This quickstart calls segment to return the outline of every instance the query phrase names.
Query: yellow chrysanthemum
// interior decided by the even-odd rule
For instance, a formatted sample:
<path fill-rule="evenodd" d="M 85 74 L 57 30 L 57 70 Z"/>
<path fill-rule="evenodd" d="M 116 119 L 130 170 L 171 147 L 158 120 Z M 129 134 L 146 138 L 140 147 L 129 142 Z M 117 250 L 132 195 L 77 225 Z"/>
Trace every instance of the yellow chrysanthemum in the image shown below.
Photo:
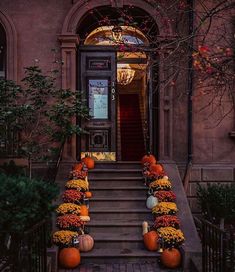
<path fill-rule="evenodd" d="M 177 246 L 183 243 L 185 239 L 183 233 L 180 229 L 176 229 L 172 227 L 161 227 L 163 228 L 159 228 L 158 231 L 159 236 L 163 239 L 163 243 L 164 243 L 171 246 Z"/>
<path fill-rule="evenodd" d="M 76 179 L 78 180 L 71 180 L 67 181 L 66 186 L 65 184 L 66 188 L 71 189 L 76 189 L 80 190 L 82 189 L 86 191 L 89 190 L 89 185 L 88 181 L 80 179 Z"/>
<path fill-rule="evenodd" d="M 170 190 L 172 188 L 171 183 L 168 179 L 162 178 L 164 179 L 158 179 L 150 183 L 150 188 L 157 190 Z"/>
<path fill-rule="evenodd" d="M 70 203 L 64 203 L 60 205 L 59 206 L 56 210 L 57 213 L 61 215 L 68 214 L 74 214 L 79 215 L 80 213 L 80 206 L 76 204 Z"/>
<path fill-rule="evenodd" d="M 70 245 L 72 244 L 72 240 L 74 236 L 78 236 L 78 233 L 73 231 L 63 230 L 59 230 L 61 231 L 56 231 L 53 235 L 52 239 L 55 244 L 58 245 Z"/>
<path fill-rule="evenodd" d="M 176 204 L 172 202 L 161 202 L 156 205 L 156 206 L 152 208 L 152 213 L 157 215 L 161 215 L 176 214 L 178 210 Z"/>

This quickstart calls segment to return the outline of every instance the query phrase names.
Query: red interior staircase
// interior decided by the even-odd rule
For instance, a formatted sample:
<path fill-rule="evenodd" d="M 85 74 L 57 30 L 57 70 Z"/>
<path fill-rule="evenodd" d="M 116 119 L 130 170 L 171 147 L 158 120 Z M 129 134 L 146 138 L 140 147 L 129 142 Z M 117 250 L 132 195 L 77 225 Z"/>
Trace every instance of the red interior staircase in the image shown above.
<path fill-rule="evenodd" d="M 140 161 L 145 152 L 143 132 L 141 116 L 139 98 L 139 94 L 119 94 L 120 116 L 120 121 L 121 143 L 121 157 L 123 161 Z"/>

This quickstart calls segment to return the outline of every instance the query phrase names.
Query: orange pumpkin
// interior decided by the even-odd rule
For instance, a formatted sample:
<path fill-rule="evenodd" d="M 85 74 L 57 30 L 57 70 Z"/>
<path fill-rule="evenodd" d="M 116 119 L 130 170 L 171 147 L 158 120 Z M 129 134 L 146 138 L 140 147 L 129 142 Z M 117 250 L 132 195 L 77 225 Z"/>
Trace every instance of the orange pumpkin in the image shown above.
<path fill-rule="evenodd" d="M 143 237 L 144 241 L 144 244 L 146 248 L 150 251 L 156 251 L 158 249 L 159 245 L 158 241 L 159 237 L 156 231 L 150 231 L 146 233 L 145 233 Z"/>
<path fill-rule="evenodd" d="M 86 205 L 81 205 L 80 208 L 80 216 L 88 216 L 89 214 L 89 213 L 88 209 Z"/>
<path fill-rule="evenodd" d="M 162 253 L 160 259 L 163 265 L 168 268 L 177 268 L 181 263 L 181 254 L 179 250 L 175 248 L 167 248 L 169 249 L 165 249 Z"/>
<path fill-rule="evenodd" d="M 79 162 L 81 163 L 77 163 L 73 166 L 73 170 L 80 171 L 82 171 L 84 165 L 82 164 L 84 163 Z"/>
<path fill-rule="evenodd" d="M 88 156 L 85 157 L 81 160 L 84 162 L 88 169 L 93 169 L 95 164 L 94 160 L 90 157 Z"/>
<path fill-rule="evenodd" d="M 157 164 L 151 164 L 150 167 L 150 172 L 155 173 L 158 175 L 163 175 L 164 174 L 164 170 L 162 166 L 163 165 Z"/>
<path fill-rule="evenodd" d="M 94 241 L 92 237 L 90 235 L 86 234 L 83 234 L 78 237 L 79 243 L 79 247 L 80 251 L 84 252 L 88 252 L 88 251 L 92 250 L 92 249 L 94 245 Z"/>
<path fill-rule="evenodd" d="M 85 197 L 87 198 L 91 198 L 92 197 L 92 193 L 90 191 L 86 191 L 88 192 L 85 192 Z"/>
<path fill-rule="evenodd" d="M 155 156 L 151 155 L 152 154 L 148 154 L 144 156 L 143 155 L 141 162 L 143 165 L 147 163 L 150 164 L 155 164 L 157 162 Z"/>
<path fill-rule="evenodd" d="M 80 263 L 81 259 L 80 255 L 80 251 L 76 248 L 72 247 L 73 248 L 63 248 L 59 253 L 59 262 L 60 266 L 64 267 L 65 268 L 72 269 L 77 267 Z"/>

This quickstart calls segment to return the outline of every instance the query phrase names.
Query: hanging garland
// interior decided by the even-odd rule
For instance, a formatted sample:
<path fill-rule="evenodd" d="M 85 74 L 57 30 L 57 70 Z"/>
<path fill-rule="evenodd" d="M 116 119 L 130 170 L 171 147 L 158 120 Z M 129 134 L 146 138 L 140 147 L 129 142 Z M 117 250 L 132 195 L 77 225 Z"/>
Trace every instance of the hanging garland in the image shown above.
<path fill-rule="evenodd" d="M 180 228 L 180 221 L 177 215 L 178 209 L 176 203 L 176 196 L 172 189 L 172 183 L 167 177 L 163 166 L 157 163 L 156 159 L 152 155 L 148 154 L 142 158 L 143 171 L 142 171 L 145 181 L 145 185 L 149 188 L 147 201 L 146 204 L 148 208 L 150 208 L 155 219 L 151 227 L 148 226 L 148 222 L 143 222 L 143 235 L 145 247 L 149 250 L 158 250 L 161 254 L 160 260 L 165 267 L 172 268 L 177 268 L 181 263 L 182 258 L 180 248 L 185 240 L 184 235 Z M 155 246 L 149 247 L 153 242 Z M 156 235 L 152 235 L 154 231 Z M 146 236 L 148 240 L 146 243 Z"/>

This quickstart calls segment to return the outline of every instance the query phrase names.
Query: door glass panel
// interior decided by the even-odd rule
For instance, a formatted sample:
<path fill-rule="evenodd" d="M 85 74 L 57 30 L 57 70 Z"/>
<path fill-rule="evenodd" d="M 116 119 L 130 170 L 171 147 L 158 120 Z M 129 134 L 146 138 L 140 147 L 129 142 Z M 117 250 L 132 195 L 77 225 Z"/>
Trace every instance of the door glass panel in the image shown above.
<path fill-rule="evenodd" d="M 89 101 L 90 115 L 91 115 L 93 119 L 108 119 L 108 80 L 106 79 L 89 79 L 88 83 L 89 85 Z"/>

